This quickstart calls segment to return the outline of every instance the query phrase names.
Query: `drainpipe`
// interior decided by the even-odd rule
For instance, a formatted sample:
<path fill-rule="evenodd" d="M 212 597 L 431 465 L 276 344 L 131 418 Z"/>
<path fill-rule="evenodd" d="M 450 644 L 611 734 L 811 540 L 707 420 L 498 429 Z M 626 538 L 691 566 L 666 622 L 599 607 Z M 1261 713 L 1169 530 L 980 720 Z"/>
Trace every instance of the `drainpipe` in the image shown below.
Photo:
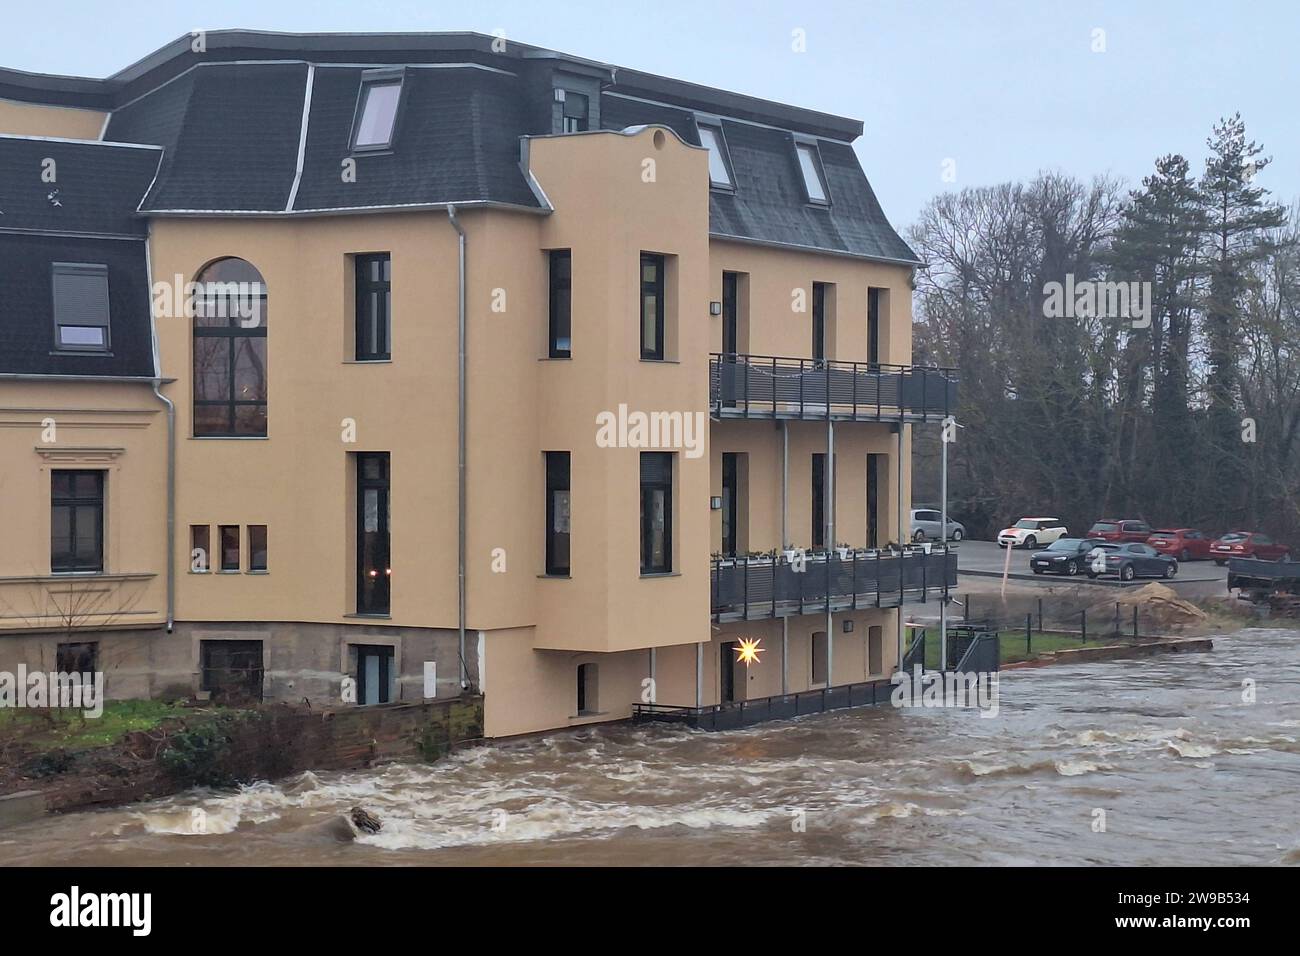
<path fill-rule="evenodd" d="M 946 419 L 941 426 L 941 541 L 943 548 L 945 565 L 943 595 L 940 607 L 940 671 L 947 672 L 947 644 L 946 640 L 947 624 L 947 609 L 948 597 L 946 581 L 946 565 L 948 545 L 947 524 L 947 492 L 948 458 L 947 424 Z"/>
<path fill-rule="evenodd" d="M 466 233 L 456 214 L 455 206 L 449 203 L 447 210 L 449 221 L 457 233 L 459 262 L 458 270 L 458 649 L 461 691 L 469 687 L 465 653 L 466 648 L 467 486 L 466 482 L 467 462 L 467 367 L 466 363 L 467 345 L 466 300 Z"/>
<path fill-rule="evenodd" d="M 154 393 L 167 408 L 167 534 L 166 557 L 167 564 L 166 583 L 166 598 L 167 602 L 166 633 L 171 634 L 174 628 L 175 614 L 175 488 L 176 451 L 175 432 L 175 407 L 173 402 L 161 393 L 162 379 L 155 379 L 151 382 Z"/>

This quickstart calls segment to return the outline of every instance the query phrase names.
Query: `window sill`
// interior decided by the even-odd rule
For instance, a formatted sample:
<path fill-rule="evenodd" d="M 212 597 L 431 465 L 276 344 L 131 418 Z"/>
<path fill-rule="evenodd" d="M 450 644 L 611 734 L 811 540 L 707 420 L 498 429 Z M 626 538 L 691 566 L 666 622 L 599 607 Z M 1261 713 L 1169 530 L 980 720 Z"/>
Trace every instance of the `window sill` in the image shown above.
<path fill-rule="evenodd" d="M 58 349 L 49 351 L 48 354 L 52 356 L 62 356 L 66 357 L 70 356 L 83 357 L 114 357 L 114 353 L 110 351 L 99 349 L 88 348 L 86 349 Z"/>
<path fill-rule="evenodd" d="M 547 573 L 536 575 L 539 579 L 572 580 L 572 574 Z"/>
<path fill-rule="evenodd" d="M 566 355 L 564 356 L 544 356 L 539 358 L 538 361 L 546 362 L 547 361 L 572 361 L 572 355 Z"/>
<path fill-rule="evenodd" d="M 212 436 L 188 436 L 189 440 L 206 441 L 264 441 L 269 440 L 269 436 L 265 435 L 251 435 L 247 436 L 239 435 L 214 435 Z"/>
<path fill-rule="evenodd" d="M 639 358 L 642 363 L 655 364 L 681 364 L 680 360 L 665 358 L 660 359 L 644 357 Z"/>
<path fill-rule="evenodd" d="M 390 357 L 386 358 L 360 359 L 355 358 L 343 360 L 343 364 L 366 365 L 373 365 L 392 364 L 394 360 Z"/>
<path fill-rule="evenodd" d="M 373 613 L 357 612 L 355 613 L 349 613 L 342 615 L 345 619 L 372 620 L 392 620 L 392 615 L 388 613 Z"/>
<path fill-rule="evenodd" d="M 238 575 L 242 573 L 240 569 L 221 569 L 213 573 L 224 575 Z"/>
<path fill-rule="evenodd" d="M 268 569 L 251 569 L 243 573 L 251 575 L 264 576 L 270 573 Z"/>
<path fill-rule="evenodd" d="M 640 575 L 640 579 L 667 578 L 678 577 L 682 577 L 682 572 L 678 571 L 656 572 L 648 572 L 642 571 Z"/>

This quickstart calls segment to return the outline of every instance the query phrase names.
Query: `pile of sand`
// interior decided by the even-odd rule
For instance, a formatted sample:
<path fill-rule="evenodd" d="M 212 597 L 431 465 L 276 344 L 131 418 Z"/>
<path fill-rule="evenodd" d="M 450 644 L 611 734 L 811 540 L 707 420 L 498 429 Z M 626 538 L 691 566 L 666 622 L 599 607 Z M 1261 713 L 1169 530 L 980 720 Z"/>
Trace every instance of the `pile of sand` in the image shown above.
<path fill-rule="evenodd" d="M 1144 632 L 1151 627 L 1179 627 L 1200 624 L 1208 620 L 1208 615 L 1197 606 L 1178 597 L 1172 589 L 1162 584 L 1154 582 L 1135 590 L 1125 590 L 1088 608 L 1088 617 L 1104 620 L 1113 615 L 1117 602 L 1121 607 L 1121 627 L 1131 621 L 1133 607 L 1137 606 L 1141 626 Z"/>

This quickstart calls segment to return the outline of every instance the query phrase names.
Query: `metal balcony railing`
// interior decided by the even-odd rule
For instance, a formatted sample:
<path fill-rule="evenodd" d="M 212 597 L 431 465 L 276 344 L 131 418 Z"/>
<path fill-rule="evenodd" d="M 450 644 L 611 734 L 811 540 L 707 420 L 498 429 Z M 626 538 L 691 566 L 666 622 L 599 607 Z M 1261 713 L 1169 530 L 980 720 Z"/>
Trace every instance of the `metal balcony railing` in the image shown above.
<path fill-rule="evenodd" d="M 942 594 L 957 584 L 957 552 L 933 546 L 930 553 L 910 547 L 903 552 L 867 550 L 808 553 L 802 561 L 788 552 L 772 556 L 729 558 L 713 558 L 711 611 L 716 621 L 761 618 L 873 607 L 895 607 L 903 603 L 929 600 L 930 593 Z"/>
<path fill-rule="evenodd" d="M 735 417 L 859 420 L 941 419 L 955 412 L 957 405 L 957 376 L 955 368 L 907 366 L 728 353 L 710 353 L 710 398 L 714 418 Z"/>

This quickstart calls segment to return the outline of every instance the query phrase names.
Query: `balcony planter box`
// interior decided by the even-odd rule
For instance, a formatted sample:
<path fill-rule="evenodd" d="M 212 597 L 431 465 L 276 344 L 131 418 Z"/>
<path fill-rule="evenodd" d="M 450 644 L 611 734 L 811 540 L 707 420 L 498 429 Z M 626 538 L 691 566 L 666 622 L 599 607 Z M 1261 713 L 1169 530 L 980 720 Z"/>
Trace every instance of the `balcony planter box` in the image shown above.
<path fill-rule="evenodd" d="M 800 553 L 798 549 L 783 549 L 782 554 L 787 564 L 792 564 L 798 558 Z"/>
<path fill-rule="evenodd" d="M 845 561 L 849 559 L 851 553 L 851 549 L 847 547 L 837 547 L 835 551 L 841 561 Z"/>

